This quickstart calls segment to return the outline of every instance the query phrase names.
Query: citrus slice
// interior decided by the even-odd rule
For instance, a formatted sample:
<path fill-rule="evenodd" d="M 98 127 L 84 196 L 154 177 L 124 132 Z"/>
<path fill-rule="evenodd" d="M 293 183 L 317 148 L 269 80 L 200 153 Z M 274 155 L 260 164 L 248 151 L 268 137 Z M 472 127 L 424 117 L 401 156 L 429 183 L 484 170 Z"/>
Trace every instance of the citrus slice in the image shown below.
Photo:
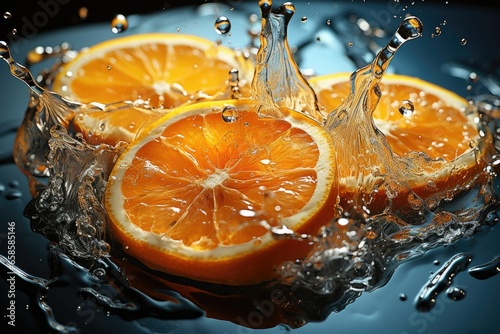
<path fill-rule="evenodd" d="M 118 160 L 109 178 L 105 200 L 112 230 L 127 252 L 152 268 L 192 279 L 229 284 L 253 284 L 275 277 L 274 267 L 285 261 L 304 257 L 310 248 L 309 241 L 296 239 L 304 234 L 313 234 L 333 216 L 332 192 L 334 143 L 320 124 L 304 115 L 290 110 L 283 110 L 286 116 L 283 120 L 259 117 L 252 100 L 241 99 L 215 102 L 203 102 L 176 108 L 149 127 L 140 138 L 130 144 Z"/>
<path fill-rule="evenodd" d="M 449 198 L 473 185 L 488 161 L 488 157 L 491 153 L 491 136 L 487 130 L 482 129 L 478 113 L 464 98 L 442 87 L 414 77 L 385 73 L 380 85 L 382 95 L 373 115 L 374 125 L 384 133 L 392 151 L 396 156 L 409 158 L 415 165 L 419 164 L 420 172 L 409 175 L 407 181 L 414 192 L 424 199 L 437 195 Z M 323 112 L 327 113 L 335 109 L 349 94 L 351 87 L 349 80 L 350 73 L 338 73 L 311 78 L 310 83 L 317 95 L 319 104 Z M 400 108 L 405 108 L 409 111 L 406 115 Z"/>
<path fill-rule="evenodd" d="M 53 82 L 52 89 L 64 97 L 77 102 L 107 104 L 125 101 L 140 101 L 151 109 L 169 109 L 183 104 L 205 99 L 230 99 L 232 92 L 229 82 L 231 76 L 230 71 L 237 70 L 239 93 L 244 97 L 249 95 L 249 87 L 253 74 L 253 64 L 240 53 L 226 47 L 196 36 L 181 34 L 149 33 L 128 36 L 109 40 L 80 51 L 74 59 L 63 65 Z M 142 127 L 137 124 L 140 119 L 122 112 L 95 112 L 85 116 L 85 110 L 80 113 L 75 124 L 76 128 L 86 136 L 89 129 L 101 127 L 103 122 L 113 127 L 121 126 L 120 136 L 108 135 L 111 144 L 118 140 L 131 141 L 137 134 L 132 130 Z M 94 136 L 90 142 L 102 139 Z"/>

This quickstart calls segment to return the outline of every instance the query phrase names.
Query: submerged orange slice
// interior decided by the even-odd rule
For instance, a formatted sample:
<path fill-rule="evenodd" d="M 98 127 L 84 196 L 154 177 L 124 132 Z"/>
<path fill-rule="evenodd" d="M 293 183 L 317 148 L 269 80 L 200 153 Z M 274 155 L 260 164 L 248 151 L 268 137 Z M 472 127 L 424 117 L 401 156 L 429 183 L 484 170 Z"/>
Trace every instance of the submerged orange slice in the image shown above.
<path fill-rule="evenodd" d="M 105 199 L 112 230 L 127 252 L 152 268 L 192 279 L 229 284 L 253 284 L 275 277 L 274 267 L 285 261 L 304 257 L 311 246 L 307 240 L 296 240 L 303 234 L 313 234 L 333 216 L 332 194 L 334 145 L 320 124 L 298 112 L 283 110 L 286 116 L 282 120 L 259 117 L 251 100 L 232 100 L 220 102 L 204 102 L 175 109 L 156 122 L 120 156 L 110 176 Z"/>
<path fill-rule="evenodd" d="M 131 112 L 124 112 L 123 108 L 116 110 L 111 107 L 104 111 L 94 110 L 89 112 L 85 109 L 78 113 L 75 122 L 76 130 L 83 133 L 85 138 L 92 143 L 105 142 L 113 144 L 120 140 L 130 142 L 151 118 L 158 118 L 171 108 L 184 104 L 209 99 L 230 99 L 232 93 L 229 82 L 231 76 L 229 71 L 238 70 L 239 92 L 243 97 L 249 96 L 249 87 L 253 72 L 253 64 L 236 51 L 208 40 L 193 35 L 158 33 L 149 33 L 128 36 L 109 40 L 80 51 L 77 57 L 64 65 L 54 80 L 52 89 L 66 98 L 79 102 L 88 103 L 110 104 L 123 101 L 134 101 L 146 106 L 147 112 L 142 108 L 131 107 Z M 99 130 L 109 127 L 106 131 Z"/>

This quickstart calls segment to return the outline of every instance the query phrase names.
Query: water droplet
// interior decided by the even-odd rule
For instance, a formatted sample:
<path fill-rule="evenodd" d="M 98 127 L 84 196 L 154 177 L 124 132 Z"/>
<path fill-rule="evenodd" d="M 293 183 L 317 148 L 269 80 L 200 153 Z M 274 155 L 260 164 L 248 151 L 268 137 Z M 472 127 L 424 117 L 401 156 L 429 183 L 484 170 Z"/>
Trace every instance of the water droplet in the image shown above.
<path fill-rule="evenodd" d="M 467 39 L 463 38 L 462 38 L 460 42 L 461 45 L 464 46 L 467 44 Z"/>
<path fill-rule="evenodd" d="M 113 19 L 111 22 L 111 28 L 113 33 L 120 33 L 126 31 L 128 27 L 128 22 L 127 18 L 123 15 L 121 14 L 117 14 Z"/>
<path fill-rule="evenodd" d="M 350 47 L 354 46 L 353 45 L 353 42 L 349 42 L 348 45 Z"/>
<path fill-rule="evenodd" d="M 12 29 L 12 33 L 13 35 L 17 34 L 17 29 L 13 28 L 15 29 Z"/>
<path fill-rule="evenodd" d="M 106 273 L 105 269 L 103 268 L 97 268 L 93 271 L 93 275 L 98 278 L 102 278 L 105 277 Z"/>
<path fill-rule="evenodd" d="M 469 78 L 471 82 L 475 83 L 479 81 L 479 76 L 476 74 L 478 73 L 472 72 L 469 74 Z"/>
<path fill-rule="evenodd" d="M 238 114 L 236 108 L 233 106 L 227 106 L 223 109 L 222 114 L 222 119 L 227 123 L 232 123 L 236 121 L 238 117 Z"/>
<path fill-rule="evenodd" d="M 438 260 L 434 260 L 433 264 L 434 262 L 434 265 L 440 265 L 440 261 Z"/>
<path fill-rule="evenodd" d="M 216 19 L 214 26 L 215 31 L 219 34 L 226 34 L 230 31 L 231 27 L 231 24 L 228 18 L 224 16 L 221 16 Z"/>
<path fill-rule="evenodd" d="M 83 20 L 87 18 L 88 14 L 88 9 L 85 7 L 81 7 L 78 12 L 78 15 L 81 20 Z"/>
<path fill-rule="evenodd" d="M 449 287 L 446 292 L 446 294 L 450 300 L 458 301 L 464 299 L 466 294 L 464 290 L 460 288 L 454 287 Z"/>
<path fill-rule="evenodd" d="M 327 25 L 331 25 L 331 21 L 329 18 L 326 22 Z"/>
<path fill-rule="evenodd" d="M 8 200 L 13 200 L 18 199 L 22 197 L 22 193 L 21 192 L 17 190 L 13 190 L 5 194 L 5 198 Z"/>
<path fill-rule="evenodd" d="M 403 100 L 400 105 L 399 107 L 399 111 L 403 116 L 408 117 L 412 115 L 414 111 L 414 106 L 412 102 L 408 100 Z"/>
<path fill-rule="evenodd" d="M 487 263 L 479 265 L 474 267 L 469 270 L 469 274 L 474 278 L 482 280 L 487 279 L 496 275 L 500 273 L 500 257 L 498 257 Z"/>
<path fill-rule="evenodd" d="M 3 16 L 5 20 L 6 19 L 10 19 L 12 16 L 10 12 L 6 11 Z"/>
<path fill-rule="evenodd" d="M 305 16 L 304 15 L 301 19 L 302 24 L 303 23 L 307 22 L 308 18 Z"/>
<path fill-rule="evenodd" d="M 8 187 L 15 188 L 16 188 L 20 186 L 20 185 L 19 181 L 15 180 L 11 180 L 8 185 L 10 186 Z"/>
<path fill-rule="evenodd" d="M 402 301 L 406 301 L 407 299 L 407 295 L 403 293 L 400 293 L 399 295 L 399 299 Z"/>
<path fill-rule="evenodd" d="M 435 35 L 438 36 L 442 33 L 440 32 L 442 32 L 440 27 L 435 27 Z"/>

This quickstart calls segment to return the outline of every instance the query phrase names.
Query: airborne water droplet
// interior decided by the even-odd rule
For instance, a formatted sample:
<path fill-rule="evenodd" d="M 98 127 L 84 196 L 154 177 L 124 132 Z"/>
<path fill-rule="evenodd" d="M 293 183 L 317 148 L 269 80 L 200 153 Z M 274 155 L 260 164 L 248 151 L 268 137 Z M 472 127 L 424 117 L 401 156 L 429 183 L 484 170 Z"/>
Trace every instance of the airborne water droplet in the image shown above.
<path fill-rule="evenodd" d="M 232 123 L 236 121 L 238 117 L 237 111 L 235 107 L 233 106 L 227 106 L 223 109 L 222 114 L 222 118 L 224 122 L 228 123 Z"/>
<path fill-rule="evenodd" d="M 121 14 L 117 14 L 113 19 L 111 22 L 111 24 L 112 32 L 116 34 L 116 33 L 120 33 L 125 31 L 128 27 L 128 22 L 127 18 L 123 15 Z"/>
<path fill-rule="evenodd" d="M 467 44 L 467 39 L 463 38 L 462 38 L 460 42 L 461 45 L 464 46 Z"/>
<path fill-rule="evenodd" d="M 8 12 L 5 12 L 3 16 L 5 18 L 3 19 L 8 19 L 12 17 L 10 16 L 12 16 L 10 12 L 6 11 Z"/>
<path fill-rule="evenodd" d="M 78 12 L 78 15 L 81 20 L 82 20 L 86 19 L 88 15 L 88 11 L 87 7 L 81 7 Z"/>
<path fill-rule="evenodd" d="M 399 107 L 399 111 L 403 116 L 408 117 L 412 115 L 414 111 L 414 106 L 412 102 L 408 100 L 403 100 L 400 105 Z"/>
<path fill-rule="evenodd" d="M 219 34 L 226 34 L 230 31 L 231 27 L 231 24 L 228 18 L 224 16 L 219 16 L 215 22 L 214 27 L 215 31 Z"/>

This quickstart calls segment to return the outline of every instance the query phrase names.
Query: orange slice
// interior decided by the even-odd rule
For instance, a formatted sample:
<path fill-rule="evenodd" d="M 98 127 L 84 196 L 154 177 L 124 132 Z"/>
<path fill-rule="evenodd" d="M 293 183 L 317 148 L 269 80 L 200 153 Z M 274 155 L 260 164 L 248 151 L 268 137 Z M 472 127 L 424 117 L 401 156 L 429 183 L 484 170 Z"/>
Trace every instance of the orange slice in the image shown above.
<path fill-rule="evenodd" d="M 229 284 L 254 284 L 275 277 L 274 267 L 285 261 L 304 257 L 310 248 L 310 242 L 296 239 L 304 234 L 313 234 L 333 216 L 332 194 L 334 145 L 320 124 L 300 113 L 284 109 L 284 120 L 258 117 L 253 100 L 231 100 L 217 102 L 203 102 L 175 109 L 156 122 L 128 147 L 118 160 L 110 176 L 105 198 L 112 231 L 128 252 L 152 268 L 192 279 Z"/>
<path fill-rule="evenodd" d="M 135 130 L 142 128 L 152 115 L 158 118 L 171 108 L 205 99 L 229 99 L 233 93 L 229 83 L 231 70 L 238 69 L 239 93 L 244 97 L 250 95 L 249 87 L 253 74 L 253 64 L 236 51 L 196 36 L 180 34 L 151 33 L 128 36 L 109 40 L 80 51 L 77 57 L 64 65 L 54 80 L 52 89 L 66 98 L 77 102 L 107 104 L 125 101 L 136 101 L 150 109 L 143 123 L 141 117 L 145 115 L 139 108 L 135 108 L 137 112 L 125 113 L 122 108 L 113 113 L 113 106 L 104 111 L 93 110 L 89 114 L 85 108 L 75 119 L 75 126 L 91 143 L 106 142 L 112 144 L 119 140 L 130 142 L 137 134 Z M 111 130 L 119 127 L 120 131 L 115 134 L 111 131 L 95 131 L 101 128 L 109 126 Z M 159 114 L 155 114 L 152 110 L 159 110 Z M 102 137 L 96 133 L 107 134 Z M 90 131 L 93 137 L 87 135 Z"/>
<path fill-rule="evenodd" d="M 395 156 L 411 158 L 416 164 L 420 164 L 420 172 L 409 176 L 407 180 L 413 191 L 422 198 L 430 198 L 437 195 L 449 198 L 473 185 L 488 162 L 492 146 L 492 138 L 487 130 L 482 129 L 479 115 L 464 98 L 442 87 L 414 77 L 385 73 L 380 85 L 382 96 L 373 115 L 375 126 L 383 132 Z M 323 111 L 328 113 L 340 105 L 350 92 L 349 73 L 339 73 L 311 78 L 310 82 L 318 97 L 318 102 Z M 400 111 L 400 106 L 408 104 L 409 100 L 415 109 L 405 117 Z"/>

